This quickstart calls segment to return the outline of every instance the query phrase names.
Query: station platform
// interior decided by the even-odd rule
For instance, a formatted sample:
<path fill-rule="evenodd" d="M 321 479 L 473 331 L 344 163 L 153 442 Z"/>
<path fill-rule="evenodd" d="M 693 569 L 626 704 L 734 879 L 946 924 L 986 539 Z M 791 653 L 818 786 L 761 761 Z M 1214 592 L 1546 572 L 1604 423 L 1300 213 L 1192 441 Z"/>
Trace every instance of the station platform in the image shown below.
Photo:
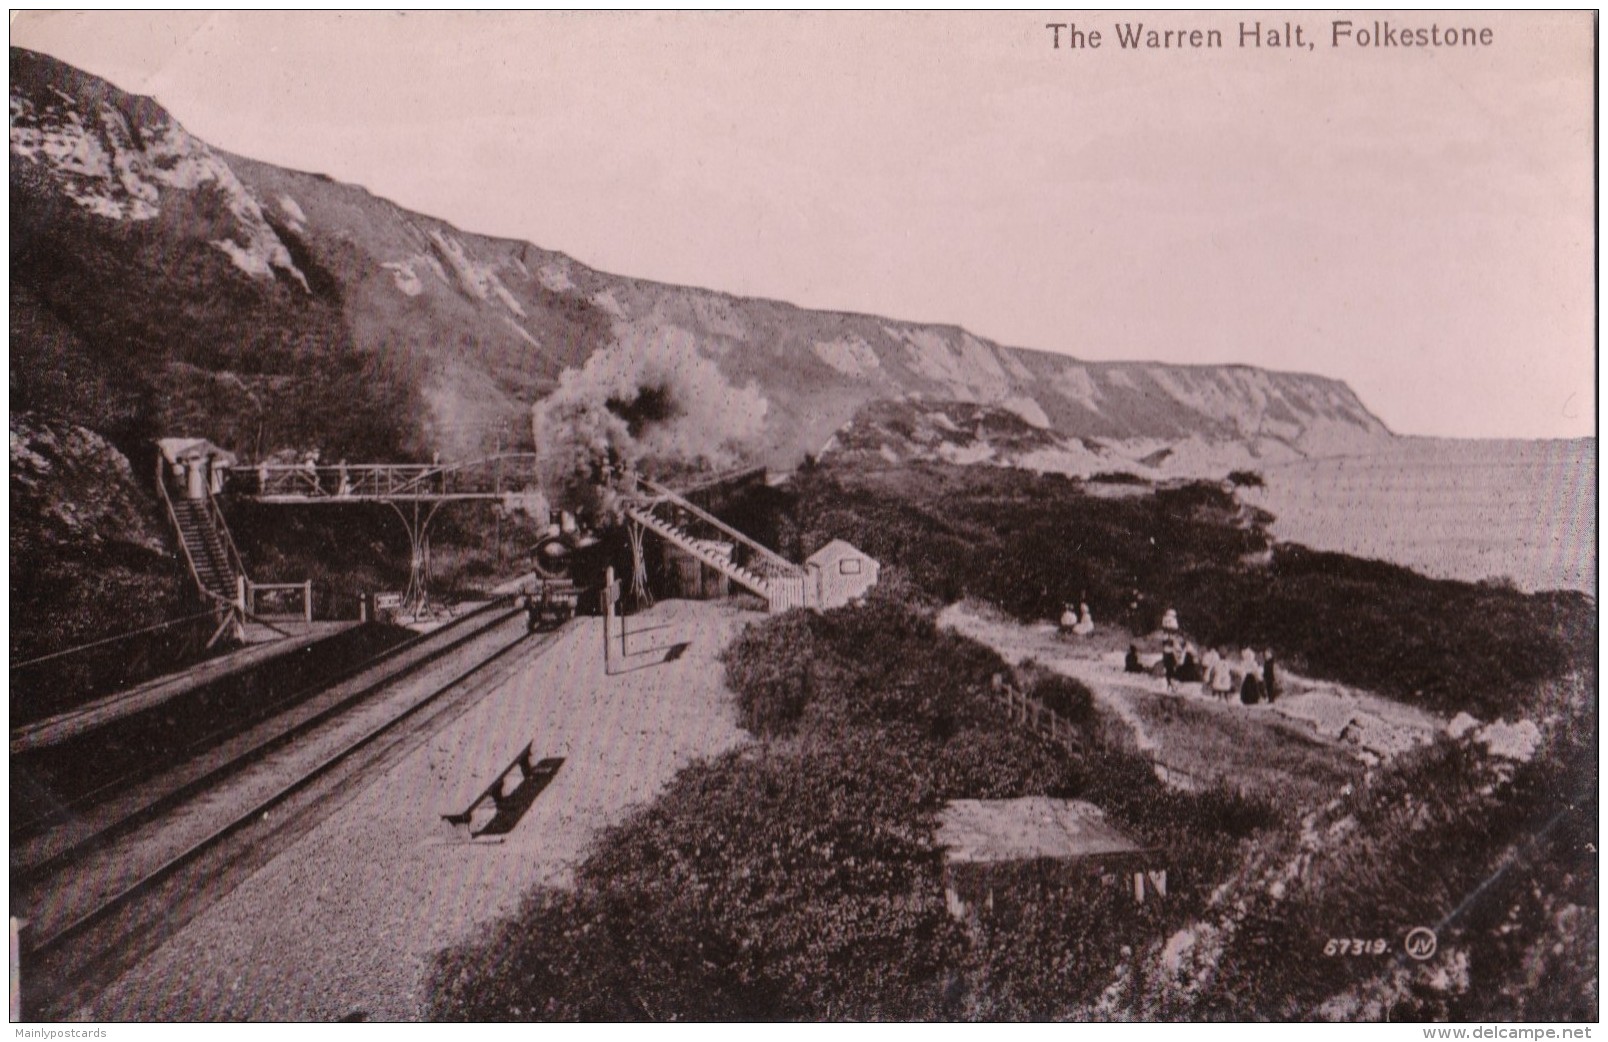
<path fill-rule="evenodd" d="M 10 753 L 16 755 L 56 745 L 125 717 L 130 716 L 285 655 L 296 653 L 360 625 L 357 621 L 343 621 L 276 623 L 292 635 L 247 644 L 242 648 L 199 663 L 183 671 L 157 678 L 47 718 L 10 730 Z"/>

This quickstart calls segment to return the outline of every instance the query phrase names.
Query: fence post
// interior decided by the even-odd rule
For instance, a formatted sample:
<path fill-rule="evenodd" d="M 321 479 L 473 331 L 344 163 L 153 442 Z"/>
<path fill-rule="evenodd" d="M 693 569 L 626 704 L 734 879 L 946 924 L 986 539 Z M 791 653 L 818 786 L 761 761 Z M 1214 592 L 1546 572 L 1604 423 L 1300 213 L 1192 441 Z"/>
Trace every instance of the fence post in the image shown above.
<path fill-rule="evenodd" d="M 614 606 L 619 594 L 619 586 L 615 579 L 614 570 L 611 566 L 606 569 L 604 589 L 602 593 L 604 653 L 605 676 L 613 673 L 613 648 Z"/>
<path fill-rule="evenodd" d="M 303 582 L 304 608 L 304 620 L 310 624 L 312 620 L 311 583 L 310 579 Z"/>
<path fill-rule="evenodd" d="M 233 628 L 235 640 L 245 643 L 245 626 L 247 618 L 249 581 L 243 576 L 237 576 L 236 585 L 236 600 L 233 613 Z"/>
<path fill-rule="evenodd" d="M 9 964 L 10 968 L 9 1011 L 11 1022 L 16 1023 L 22 1019 L 22 999 L 20 959 L 22 948 L 21 943 L 22 931 L 28 923 L 13 915 L 9 917 Z"/>

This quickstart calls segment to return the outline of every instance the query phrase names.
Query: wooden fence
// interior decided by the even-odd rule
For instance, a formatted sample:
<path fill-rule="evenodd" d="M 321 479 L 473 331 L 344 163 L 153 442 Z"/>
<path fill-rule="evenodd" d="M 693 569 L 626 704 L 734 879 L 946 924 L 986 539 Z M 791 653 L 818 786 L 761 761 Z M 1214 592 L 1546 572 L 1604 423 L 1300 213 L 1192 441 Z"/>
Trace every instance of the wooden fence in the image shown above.
<path fill-rule="evenodd" d="M 1003 704 L 1011 721 L 1043 739 L 1074 754 L 1079 751 L 1077 730 L 1067 719 L 1019 689 L 1001 674 L 993 674 L 990 692 Z M 1157 778 L 1165 783 L 1187 791 L 1197 791 L 1209 787 L 1213 781 L 1165 764 L 1152 753 L 1148 755 Z"/>
<path fill-rule="evenodd" d="M 1077 751 L 1077 729 L 1065 718 L 1007 681 L 1002 674 L 993 674 L 991 692 L 1006 708 L 1010 720 L 1046 740 L 1061 746 L 1071 752 Z"/>

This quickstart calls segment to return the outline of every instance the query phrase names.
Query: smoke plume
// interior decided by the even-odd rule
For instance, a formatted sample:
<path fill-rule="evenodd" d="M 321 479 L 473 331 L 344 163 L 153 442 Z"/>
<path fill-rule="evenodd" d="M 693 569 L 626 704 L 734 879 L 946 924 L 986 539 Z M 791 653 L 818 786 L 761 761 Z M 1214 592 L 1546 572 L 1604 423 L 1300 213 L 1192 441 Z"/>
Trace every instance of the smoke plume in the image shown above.
<path fill-rule="evenodd" d="M 572 500 L 604 463 L 626 465 L 649 472 L 669 468 L 717 468 L 736 464 L 762 431 L 768 403 L 755 386 L 736 387 L 727 381 L 715 363 L 698 352 L 692 334 L 673 327 L 651 331 L 626 330 L 607 348 L 590 357 L 582 368 L 565 370 L 554 393 L 533 407 L 533 429 L 544 487 L 561 500 Z"/>

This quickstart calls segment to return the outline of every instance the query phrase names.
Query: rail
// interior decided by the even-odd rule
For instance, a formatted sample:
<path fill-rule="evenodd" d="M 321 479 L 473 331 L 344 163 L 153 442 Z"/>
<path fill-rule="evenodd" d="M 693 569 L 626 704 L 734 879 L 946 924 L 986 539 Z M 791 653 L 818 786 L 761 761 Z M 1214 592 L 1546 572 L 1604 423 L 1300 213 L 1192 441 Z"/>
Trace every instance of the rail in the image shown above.
<path fill-rule="evenodd" d="M 78 645 L 9 665 L 10 670 L 19 670 L 49 661 L 56 660 L 135 637 L 206 618 L 215 618 L 214 612 L 210 610 L 185 616 L 124 633 Z"/>
<path fill-rule="evenodd" d="M 1002 675 L 996 674 L 992 678 L 991 690 L 997 699 L 1004 703 L 1010 720 L 1025 727 L 1033 733 L 1072 752 L 1077 750 L 1077 729 L 1063 716 L 1006 681 Z"/>
<path fill-rule="evenodd" d="M 12 826 L 13 859 L 12 876 L 14 886 L 65 867 L 76 856 L 129 831 L 305 735 L 384 687 L 414 674 L 446 654 L 515 617 L 512 596 L 500 597 L 440 628 L 416 637 L 257 707 L 244 719 L 222 724 L 173 750 L 172 755 L 185 758 L 223 747 L 238 726 L 248 737 L 252 729 L 282 713 L 293 713 L 299 708 L 311 709 L 311 714 L 260 742 L 251 742 L 174 788 L 155 794 L 153 798 L 31 864 L 17 853 L 18 838 L 56 825 L 50 816 Z M 67 800 L 51 814 L 69 813 L 87 820 L 91 808 L 112 794 L 137 790 L 153 776 L 140 774 L 109 779 Z M 313 703 L 322 691 L 335 694 L 329 705 L 317 706 Z M 354 685 L 343 693 L 343 685 Z"/>
<path fill-rule="evenodd" d="M 992 677 L 991 693 L 1005 705 L 1010 722 L 1026 727 L 1034 734 L 1075 754 L 1078 750 L 1078 730 L 1063 716 L 1019 689 L 999 674 Z M 1208 779 L 1165 763 L 1153 754 L 1147 756 L 1158 779 L 1171 786 L 1189 791 L 1199 791 L 1220 783 L 1222 778 Z"/>
<path fill-rule="evenodd" d="M 295 772 L 252 801 L 242 814 L 237 807 L 222 811 L 206 835 L 169 854 L 141 875 L 83 909 L 58 909 L 60 925 L 32 924 L 22 938 L 23 956 L 36 961 L 35 980 L 39 991 L 28 1004 L 38 1013 L 63 1000 L 74 1001 L 74 991 L 97 974 L 115 973 L 124 967 L 112 964 L 124 946 L 101 939 L 72 952 L 68 946 L 88 938 L 100 926 L 117 929 L 116 920 L 138 920 L 135 904 L 184 870 L 204 871 L 203 857 L 239 857 L 224 846 L 231 842 L 249 845 L 251 832 L 271 819 L 277 823 L 293 799 L 304 794 L 316 800 L 315 785 L 328 779 L 333 787 L 345 784 L 335 770 L 355 760 L 354 770 L 363 770 L 384 755 L 379 741 L 409 723 L 418 728 L 437 721 L 453 710 L 447 696 L 462 688 L 467 681 L 525 644 L 523 637 L 490 654 L 421 697 L 409 700 L 398 712 L 352 736 L 344 735 L 327 752 L 320 749 L 316 762 Z M 380 749 L 367 765 L 356 756 L 371 747 Z M 556 635 L 544 640 L 543 651 L 558 639 Z M 305 808 L 287 810 L 290 815 L 307 812 Z"/>

